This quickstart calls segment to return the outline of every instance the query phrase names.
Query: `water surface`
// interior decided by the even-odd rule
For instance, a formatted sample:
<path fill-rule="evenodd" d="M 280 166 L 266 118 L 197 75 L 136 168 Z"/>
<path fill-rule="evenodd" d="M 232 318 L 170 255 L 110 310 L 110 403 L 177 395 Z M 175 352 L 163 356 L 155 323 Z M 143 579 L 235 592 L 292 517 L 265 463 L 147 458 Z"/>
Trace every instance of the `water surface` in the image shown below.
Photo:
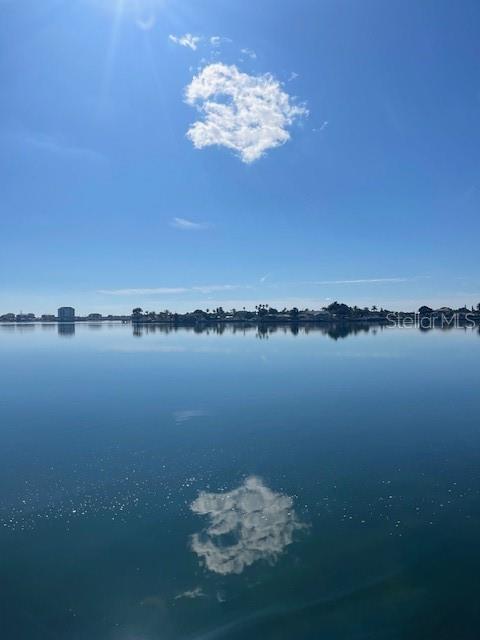
<path fill-rule="evenodd" d="M 44 640 L 311 639 L 477 639 L 480 620 L 477 591 L 480 564 L 479 381 L 480 336 L 477 330 L 423 331 L 399 329 L 313 329 L 176 331 L 116 324 L 0 325 L 0 487 L 0 637 L 10 640 Z"/>

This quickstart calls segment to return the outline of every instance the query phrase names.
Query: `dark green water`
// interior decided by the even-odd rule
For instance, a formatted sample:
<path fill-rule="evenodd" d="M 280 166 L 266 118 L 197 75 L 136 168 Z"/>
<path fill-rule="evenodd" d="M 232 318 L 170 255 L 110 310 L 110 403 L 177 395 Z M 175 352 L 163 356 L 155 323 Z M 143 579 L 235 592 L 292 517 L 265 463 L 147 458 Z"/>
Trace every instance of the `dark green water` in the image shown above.
<path fill-rule="evenodd" d="M 56 325 L 0 326 L 0 639 L 17 640 L 343 639 L 473 640 L 479 637 L 478 577 L 480 573 L 480 336 L 477 330 L 430 331 L 389 329 L 365 332 L 279 331 L 260 336 L 255 329 L 246 332 L 132 331 L 131 325 L 81 325 L 59 329 Z"/>

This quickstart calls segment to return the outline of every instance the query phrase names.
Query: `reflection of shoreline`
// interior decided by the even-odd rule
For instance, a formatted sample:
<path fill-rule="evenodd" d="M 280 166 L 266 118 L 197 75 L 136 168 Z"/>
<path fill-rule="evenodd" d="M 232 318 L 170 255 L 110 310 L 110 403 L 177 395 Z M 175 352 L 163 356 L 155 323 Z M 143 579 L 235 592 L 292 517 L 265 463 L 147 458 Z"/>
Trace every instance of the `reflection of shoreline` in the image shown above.
<path fill-rule="evenodd" d="M 57 332 L 59 336 L 70 337 L 74 336 L 75 334 L 75 323 L 73 323 L 61 322 L 57 324 Z"/>
<path fill-rule="evenodd" d="M 110 321 L 106 321 L 65 323 L 51 322 L 34 322 L 30 323 L 0 322 L 0 330 L 9 331 L 33 331 L 37 327 L 44 329 L 53 329 L 57 327 L 58 336 L 75 335 L 75 325 L 80 325 L 94 331 L 102 330 L 104 326 L 125 326 L 129 324 L 132 328 L 132 334 L 136 337 L 157 333 L 166 334 L 187 332 L 196 334 L 231 335 L 240 334 L 244 335 L 254 332 L 257 338 L 264 339 L 275 333 L 287 335 L 304 335 L 316 333 L 323 335 L 335 340 L 353 335 L 366 334 L 374 335 L 386 331 L 406 328 L 424 333 L 429 331 L 446 332 L 453 330 L 474 331 L 480 335 L 480 327 L 464 325 L 433 326 L 428 328 L 420 326 L 402 327 L 393 327 L 383 323 L 367 321 L 305 322 L 291 322 L 287 323 L 271 322 L 260 323 L 228 322 L 215 322 L 192 324 L 158 322 L 136 323 Z M 62 329 L 61 326 L 70 328 Z"/>
<path fill-rule="evenodd" d="M 390 331 L 398 328 L 383 324 L 355 321 L 357 322 L 303 323 L 290 323 L 286 324 L 272 323 L 257 324 L 247 323 L 215 323 L 191 325 L 164 323 L 132 323 L 134 337 L 157 333 L 167 334 L 185 332 L 200 334 L 229 335 L 255 333 L 257 338 L 267 338 L 271 335 L 277 333 L 295 335 L 306 335 L 312 333 L 319 333 L 335 340 L 348 337 L 349 335 L 366 334 L 374 335 L 379 332 Z M 435 327 L 427 330 L 429 331 L 471 330 L 480 332 L 480 327 L 454 326 Z M 412 327 L 411 329 L 425 333 L 427 329 Z"/>
<path fill-rule="evenodd" d="M 167 334 L 185 332 L 200 334 L 229 335 L 255 333 L 258 338 L 268 338 L 271 334 L 278 333 L 294 335 L 300 335 L 312 333 L 319 333 L 335 339 L 346 337 L 351 334 L 366 333 L 387 330 L 384 325 L 361 323 L 357 322 L 353 324 L 347 323 L 315 323 L 263 324 L 259 325 L 248 323 L 223 323 L 191 325 L 174 325 L 167 323 L 132 323 L 133 335 L 137 337 L 157 333 Z"/>

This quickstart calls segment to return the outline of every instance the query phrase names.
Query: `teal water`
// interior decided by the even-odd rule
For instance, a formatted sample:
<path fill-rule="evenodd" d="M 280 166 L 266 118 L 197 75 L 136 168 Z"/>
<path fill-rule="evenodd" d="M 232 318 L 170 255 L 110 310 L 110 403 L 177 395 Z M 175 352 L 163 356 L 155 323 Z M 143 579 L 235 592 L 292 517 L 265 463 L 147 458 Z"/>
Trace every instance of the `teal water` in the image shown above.
<path fill-rule="evenodd" d="M 429 331 L 381 329 L 350 333 L 346 330 L 214 331 L 132 329 L 130 325 L 80 324 L 70 326 L 44 325 L 0 326 L 0 638 L 7 640 L 329 639 L 461 640 L 478 638 L 480 622 L 477 587 L 480 570 L 480 336 L 477 330 Z"/>

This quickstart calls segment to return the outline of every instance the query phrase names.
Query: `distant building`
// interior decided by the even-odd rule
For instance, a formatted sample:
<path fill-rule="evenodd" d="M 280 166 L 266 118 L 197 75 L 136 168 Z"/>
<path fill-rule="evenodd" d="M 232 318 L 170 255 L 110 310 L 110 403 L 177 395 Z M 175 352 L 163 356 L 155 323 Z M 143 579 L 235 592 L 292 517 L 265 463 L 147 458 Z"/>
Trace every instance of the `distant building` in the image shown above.
<path fill-rule="evenodd" d="M 87 316 L 87 320 L 102 320 L 102 314 L 98 313 L 91 313 Z"/>
<path fill-rule="evenodd" d="M 71 307 L 60 307 L 58 310 L 58 320 L 61 322 L 73 322 L 75 319 L 75 309 Z"/>
<path fill-rule="evenodd" d="M 1 316 L 0 317 L 0 321 L 10 322 L 14 322 L 15 320 L 15 314 L 13 313 L 8 313 Z"/>
<path fill-rule="evenodd" d="M 21 313 L 22 314 L 17 314 L 15 317 L 16 322 L 30 322 L 35 321 L 36 318 L 34 313 L 29 313 L 25 314 Z"/>
<path fill-rule="evenodd" d="M 40 319 L 42 320 L 40 321 L 55 321 L 56 319 L 56 317 L 54 315 L 50 314 L 43 314 Z"/>

